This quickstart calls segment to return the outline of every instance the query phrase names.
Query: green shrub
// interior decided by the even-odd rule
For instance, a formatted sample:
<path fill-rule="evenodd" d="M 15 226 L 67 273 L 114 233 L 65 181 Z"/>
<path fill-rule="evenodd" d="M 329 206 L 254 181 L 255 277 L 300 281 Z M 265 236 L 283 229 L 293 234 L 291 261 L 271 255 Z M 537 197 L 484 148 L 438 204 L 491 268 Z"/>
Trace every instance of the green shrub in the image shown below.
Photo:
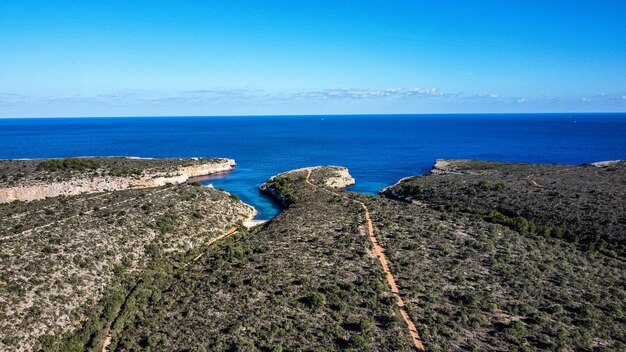
<path fill-rule="evenodd" d="M 169 341 L 168 336 L 162 333 L 157 333 L 148 337 L 148 346 L 152 348 L 155 348 L 159 350 L 165 350 L 169 344 Z"/>
<path fill-rule="evenodd" d="M 188 351 L 191 352 L 207 352 L 206 348 L 205 348 L 201 346 L 197 346 L 197 347 L 192 348 Z"/>
<path fill-rule="evenodd" d="M 507 333 L 508 333 L 515 336 L 519 336 L 524 333 L 525 329 L 524 323 L 520 322 L 522 321 L 516 320 L 507 328 Z"/>
<path fill-rule="evenodd" d="M 348 344 L 350 348 L 360 349 L 364 348 L 366 345 L 366 341 L 364 337 L 359 335 L 356 335 L 351 337 Z"/>
<path fill-rule="evenodd" d="M 522 234 L 528 234 L 529 232 L 530 226 L 528 221 L 525 217 L 518 216 L 513 219 L 513 227 L 514 229 Z"/>
<path fill-rule="evenodd" d="M 367 319 L 360 322 L 359 329 L 363 332 L 367 332 L 371 330 L 373 326 L 373 322 L 371 320 Z"/>
<path fill-rule="evenodd" d="M 318 309 L 325 305 L 326 303 L 326 299 L 325 295 L 319 292 L 314 292 L 313 294 L 304 298 L 303 301 L 308 307 L 314 309 Z"/>
<path fill-rule="evenodd" d="M 81 171 L 93 169 L 97 169 L 101 165 L 98 161 L 94 159 L 82 158 L 66 158 L 64 159 L 51 159 L 43 160 L 38 164 L 37 169 L 41 171 L 63 171 L 74 170 Z"/>
<path fill-rule="evenodd" d="M 241 352 L 255 352 L 259 350 L 255 347 L 255 343 L 251 340 L 242 338 L 242 339 L 237 342 L 236 347 L 236 351 Z"/>
<path fill-rule="evenodd" d="M 556 227 L 553 232 L 553 233 L 556 238 L 563 238 L 564 234 L 564 232 L 562 228 L 560 227 Z"/>
<path fill-rule="evenodd" d="M 163 234 L 168 233 L 172 231 L 176 228 L 178 219 L 177 215 L 173 213 L 168 211 L 161 218 L 157 220 L 156 225 L 157 229 Z"/>

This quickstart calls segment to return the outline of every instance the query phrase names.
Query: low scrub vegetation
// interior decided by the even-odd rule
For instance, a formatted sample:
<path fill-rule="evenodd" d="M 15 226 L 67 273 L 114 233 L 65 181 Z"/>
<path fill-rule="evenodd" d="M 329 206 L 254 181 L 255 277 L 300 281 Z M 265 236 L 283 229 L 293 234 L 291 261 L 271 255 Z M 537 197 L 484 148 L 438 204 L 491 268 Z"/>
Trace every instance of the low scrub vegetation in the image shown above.
<path fill-rule="evenodd" d="M 34 345 L 47 352 L 57 342 L 58 337 L 89 317 L 100 314 L 110 317 L 120 308 L 120 290 L 135 282 L 139 273 L 170 256 L 188 251 L 223 233 L 251 212 L 250 208 L 222 192 L 209 188 L 180 185 L 66 197 L 58 197 L 32 202 L 16 202 L 0 205 L 0 319 L 0 351 L 31 350 Z M 69 341 L 68 350 L 80 350 L 97 342 L 99 338 L 86 339 L 96 332 L 100 335 L 102 323 L 85 326 L 80 339 Z M 113 294 L 101 304 L 93 304 Z"/>
<path fill-rule="evenodd" d="M 323 191 L 325 180 L 333 171 L 327 168 L 314 169 L 310 179 L 317 187 L 305 182 L 306 171 L 281 174 L 270 182 L 273 196 L 288 200 L 289 207 L 269 223 L 247 230 L 240 224 L 237 232 L 209 246 L 206 241 L 223 233 L 250 209 L 219 190 L 190 186 L 165 187 L 51 199 L 30 203 L 16 202 L 0 206 L 0 218 L 11 219 L 10 226 L 0 227 L 0 299 L 2 336 L 0 350 L 26 348 L 44 351 L 100 351 L 109 335 L 111 351 L 339 351 L 414 351 L 410 336 L 368 237 L 362 202 L 369 209 L 376 238 L 385 251 L 411 320 L 415 323 L 428 351 L 617 351 L 625 349 L 626 263 L 618 256 L 605 255 L 619 248 L 620 233 L 603 234 L 597 250 L 588 250 L 590 235 L 583 235 L 586 222 L 570 225 L 554 220 L 563 214 L 558 205 L 549 215 L 537 216 L 539 210 L 549 209 L 550 200 L 528 200 L 529 195 L 544 196 L 545 187 L 574 196 L 574 184 L 581 193 L 586 182 L 574 177 L 581 167 L 561 169 L 554 175 L 552 167 L 533 169 L 533 183 L 520 171 L 527 168 L 480 162 L 478 172 L 465 162 L 462 174 L 411 178 L 391 188 L 395 197 L 417 200 L 416 204 L 339 190 Z M 622 219 L 607 204 L 622 204 L 615 196 L 597 201 L 589 190 L 582 203 L 602 205 L 602 211 L 592 213 L 596 220 L 620 229 L 606 214 Z M 564 192 L 549 180 L 564 174 L 572 182 Z M 621 172 L 619 164 L 614 170 L 591 168 L 594 173 Z M 563 201 L 576 213 L 585 207 Z M 620 174 L 603 174 L 608 183 Z M 606 184 L 594 192 L 609 192 Z M 27 300 L 35 302 L 32 306 L 21 304 Z"/>
<path fill-rule="evenodd" d="M 405 179 L 401 182 L 385 190 L 386 195 L 424 202 L 434 207 L 478 215 L 489 221 L 506 225 L 523 233 L 534 232 L 549 237 L 558 237 L 578 245 L 585 250 L 597 250 L 606 255 L 623 258 L 626 253 L 626 202 L 626 162 L 619 162 L 600 167 L 589 165 L 578 166 L 514 164 L 462 160 L 449 162 L 449 167 L 460 172 L 448 174 L 433 174 Z"/>
<path fill-rule="evenodd" d="M 37 171 L 64 171 L 75 170 L 77 171 L 92 170 L 96 169 L 100 167 L 100 163 L 97 159 L 91 158 L 67 158 L 63 159 L 47 159 L 40 161 L 37 167 Z"/>
<path fill-rule="evenodd" d="M 492 214 L 468 214 L 448 209 L 433 210 L 416 205 L 389 200 L 362 197 L 370 209 L 376 230 L 388 256 L 411 315 L 416 317 L 418 327 L 430 351 L 469 350 L 483 351 L 490 350 L 621 350 L 626 348 L 625 322 L 623 312 L 626 293 L 624 286 L 626 267 L 622 261 L 599 253 L 582 251 L 573 244 L 532 231 L 532 224 L 523 218 L 507 218 Z M 497 219 L 484 220 L 485 216 Z"/>
<path fill-rule="evenodd" d="M 384 275 L 376 259 L 369 251 L 369 242 L 362 230 L 362 220 L 354 203 L 319 192 L 301 182 L 301 175 L 296 175 L 288 181 L 290 191 L 298 196 L 298 201 L 269 223 L 251 232 L 243 230 L 207 248 L 205 254 L 196 260 L 172 265 L 173 270 L 161 270 L 166 276 L 159 280 L 142 280 L 142 284 L 155 282 L 138 290 L 145 293 L 135 299 L 131 310 L 122 310 L 114 324 L 112 350 L 158 350 L 205 351 L 360 350 L 412 350 L 409 336 L 396 310 L 395 300 L 387 288 Z"/>
<path fill-rule="evenodd" d="M 135 177 L 154 174 L 167 175 L 183 167 L 222 161 L 226 159 L 197 158 L 193 159 L 185 158 L 144 159 L 121 157 L 82 157 L 74 158 L 31 160 L 0 160 L 0 187 L 27 186 L 37 184 L 44 184 L 48 182 L 61 182 L 79 178 L 92 178 L 96 176 L 107 177 Z"/>

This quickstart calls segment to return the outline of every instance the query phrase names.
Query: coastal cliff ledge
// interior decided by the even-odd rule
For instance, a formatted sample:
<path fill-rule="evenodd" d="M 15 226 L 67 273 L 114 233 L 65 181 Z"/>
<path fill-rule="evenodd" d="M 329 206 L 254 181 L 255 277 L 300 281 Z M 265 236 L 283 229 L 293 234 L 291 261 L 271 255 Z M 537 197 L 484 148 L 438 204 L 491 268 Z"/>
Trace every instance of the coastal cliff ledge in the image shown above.
<path fill-rule="evenodd" d="M 153 159 L 130 157 L 81 157 L 79 158 L 16 160 L 0 160 L 0 203 L 8 203 L 16 200 L 25 201 L 30 201 L 58 196 L 64 196 L 139 188 L 157 187 L 168 184 L 178 184 L 186 182 L 191 178 L 229 171 L 236 165 L 235 160 L 223 158 L 175 158 Z"/>

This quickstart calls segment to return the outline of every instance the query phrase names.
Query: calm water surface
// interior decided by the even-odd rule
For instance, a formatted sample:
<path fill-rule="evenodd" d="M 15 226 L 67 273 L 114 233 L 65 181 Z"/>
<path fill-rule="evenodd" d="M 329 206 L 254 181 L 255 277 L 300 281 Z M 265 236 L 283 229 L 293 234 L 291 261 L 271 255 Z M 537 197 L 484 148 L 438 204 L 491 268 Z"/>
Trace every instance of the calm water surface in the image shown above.
<path fill-rule="evenodd" d="M 437 158 L 473 158 L 489 160 L 540 163 L 561 163 L 572 164 L 626 158 L 626 114 L 491 114 L 487 115 L 401 115 L 217 117 L 108 118 L 0 119 L 0 158 L 28 158 L 127 155 L 145 157 L 227 157 L 236 159 L 238 166 L 229 175 L 204 182 L 232 192 L 258 209 L 262 218 L 270 218 L 280 211 L 272 201 L 258 193 L 258 186 L 274 174 L 296 168 L 318 165 L 340 165 L 348 167 L 358 183 L 350 189 L 361 192 L 373 193 L 403 177 L 427 172 Z"/>

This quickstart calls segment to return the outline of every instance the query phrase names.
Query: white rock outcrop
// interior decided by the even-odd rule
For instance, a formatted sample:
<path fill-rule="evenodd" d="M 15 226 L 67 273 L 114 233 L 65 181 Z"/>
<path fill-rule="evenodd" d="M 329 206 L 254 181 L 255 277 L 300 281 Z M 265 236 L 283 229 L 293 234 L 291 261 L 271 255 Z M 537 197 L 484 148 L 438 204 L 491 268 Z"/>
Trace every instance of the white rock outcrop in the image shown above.
<path fill-rule="evenodd" d="M 324 182 L 327 186 L 335 188 L 344 188 L 355 184 L 355 180 L 350 174 L 348 169 L 344 167 L 331 167 L 334 174 L 324 179 Z"/>
<path fill-rule="evenodd" d="M 466 172 L 461 170 L 457 170 L 453 168 L 450 167 L 450 162 L 449 160 L 441 159 L 437 159 L 430 171 L 431 174 L 459 174 L 468 173 Z"/>
<path fill-rule="evenodd" d="M 170 184 L 178 184 L 183 183 L 193 177 L 203 176 L 232 170 L 236 163 L 231 159 L 220 159 L 216 161 L 196 165 L 181 167 L 173 171 L 152 173 L 139 176 L 110 176 L 78 177 L 67 181 L 55 182 L 40 182 L 5 188 L 0 188 L 0 203 L 5 203 L 17 200 L 24 201 L 31 201 L 50 197 L 76 195 L 86 193 L 121 190 L 133 188 L 144 188 L 155 187 Z"/>
<path fill-rule="evenodd" d="M 613 165 L 622 161 L 624 160 L 610 160 L 608 161 L 601 161 L 592 163 L 590 164 L 596 167 L 605 167 Z"/>

